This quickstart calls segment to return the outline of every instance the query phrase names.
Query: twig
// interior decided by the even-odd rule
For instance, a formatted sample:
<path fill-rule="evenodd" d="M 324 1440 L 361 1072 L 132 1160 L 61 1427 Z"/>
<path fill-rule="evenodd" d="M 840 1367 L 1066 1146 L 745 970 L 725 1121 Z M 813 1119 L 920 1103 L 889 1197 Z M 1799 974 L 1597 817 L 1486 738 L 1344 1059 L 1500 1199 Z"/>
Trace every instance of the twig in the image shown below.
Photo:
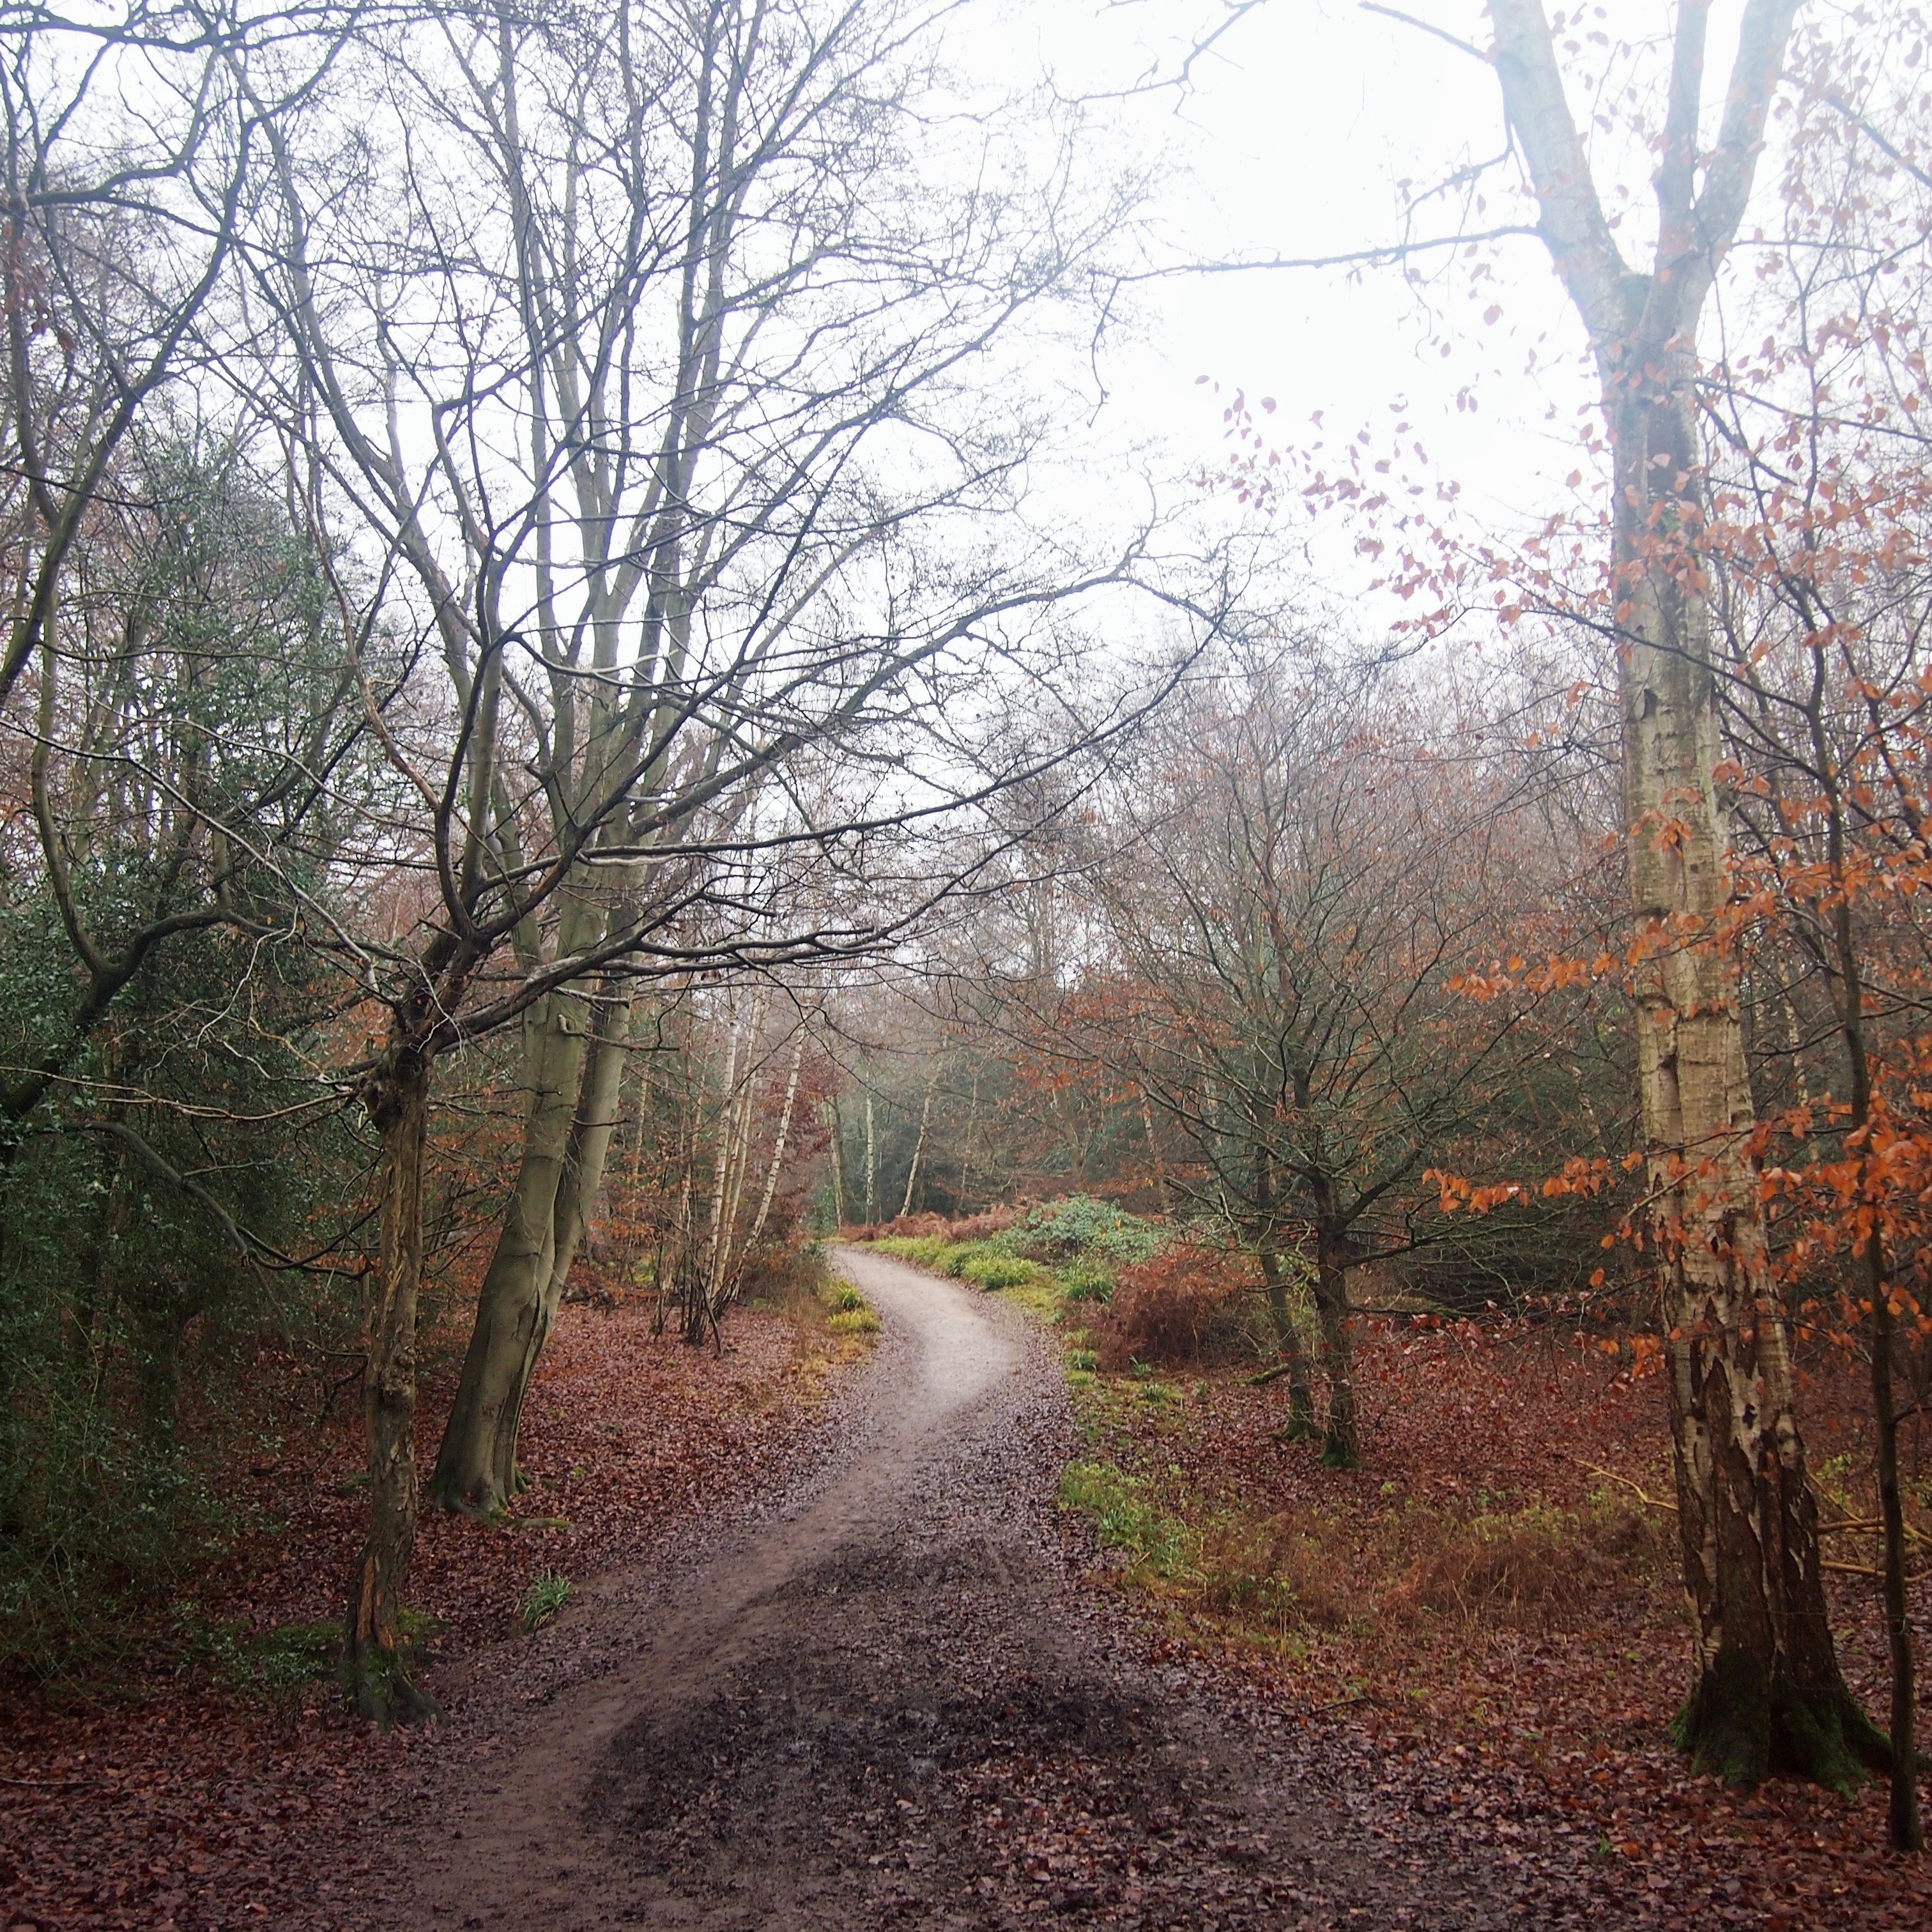
<path fill-rule="evenodd" d="M 1322 1714 L 1340 1708 L 1364 1703 L 1381 1706 L 1383 1701 L 1372 1694 L 1364 1692 L 1324 1703 L 1307 1707 L 1283 1714 L 1287 1719 L 1299 1719 Z"/>
<path fill-rule="evenodd" d="M 1674 1502 L 1652 1496 L 1633 1480 L 1598 1466 L 1579 1463 L 1586 1472 L 1621 1484 L 1631 1490 L 1646 1505 L 1676 1513 L 1678 1507 Z"/>
<path fill-rule="evenodd" d="M 1882 1517 L 1872 1519 L 1848 1520 L 1818 1526 L 1816 1534 L 1821 1536 L 1841 1532 L 1870 1532 L 1880 1531 L 1883 1526 Z M 1908 1540 L 1924 1543 L 1932 1542 L 1925 1533 L 1910 1525 L 1902 1525 L 1903 1533 Z"/>
<path fill-rule="evenodd" d="M 1820 1568 L 1825 1570 L 1882 1580 L 1886 1573 L 1881 1569 L 1875 1567 L 1820 1558 Z M 1908 1574 L 1906 1579 L 1908 1586 L 1915 1585 L 1922 1580 L 1921 1576 Z"/>
<path fill-rule="evenodd" d="M 1361 0 L 1361 11 L 1381 15 L 1439 39 L 1484 65 L 1493 65 L 1492 56 L 1474 45 L 1430 22 L 1394 8 L 1377 3 L 1377 0 Z"/>

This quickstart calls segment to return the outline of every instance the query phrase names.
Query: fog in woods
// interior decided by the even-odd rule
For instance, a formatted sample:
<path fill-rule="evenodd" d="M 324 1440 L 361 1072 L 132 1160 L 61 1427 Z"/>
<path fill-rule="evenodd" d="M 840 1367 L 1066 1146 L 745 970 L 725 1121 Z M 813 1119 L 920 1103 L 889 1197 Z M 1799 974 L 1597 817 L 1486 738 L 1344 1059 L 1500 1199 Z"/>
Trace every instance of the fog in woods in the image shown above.
<path fill-rule="evenodd" d="M 622 0 L 607 7 L 28 0 L 0 8 L 5 175 L 0 674 L 0 1883 L 12 1926 L 806 1925 L 1906 1924 L 1932 1910 L 1921 1814 L 1932 1482 L 1932 726 L 1928 26 L 1910 0 L 1288 7 L 1286 0 Z"/>

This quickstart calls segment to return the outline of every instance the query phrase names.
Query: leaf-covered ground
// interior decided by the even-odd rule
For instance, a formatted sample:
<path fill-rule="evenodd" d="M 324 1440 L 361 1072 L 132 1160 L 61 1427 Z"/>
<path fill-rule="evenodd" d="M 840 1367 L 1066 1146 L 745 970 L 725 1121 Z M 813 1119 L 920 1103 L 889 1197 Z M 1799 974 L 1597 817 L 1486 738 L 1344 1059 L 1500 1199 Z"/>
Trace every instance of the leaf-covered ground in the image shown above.
<path fill-rule="evenodd" d="M 1076 1379 L 1093 1462 L 1078 1466 L 1068 1486 L 1116 1544 L 1114 1581 L 1149 1594 L 1176 1653 L 1279 1708 L 1346 1714 L 1355 1748 L 1376 1756 L 1375 1783 L 1400 1813 L 1460 1820 L 1511 1870 L 1524 1864 L 1526 1827 L 1576 1852 L 1544 1877 L 1546 1910 L 1582 1895 L 1667 1925 L 1924 1926 L 1932 1924 L 1932 1858 L 1898 1859 L 1886 1850 L 1884 1793 L 1871 1788 L 1849 1802 L 1804 1784 L 1775 1780 L 1751 1794 L 1688 1776 L 1664 1730 L 1686 1682 L 1688 1627 L 1677 1582 L 1660 1384 L 1596 1348 L 1541 1335 L 1486 1336 L 1471 1326 L 1424 1332 L 1384 1328 L 1366 1339 L 1360 1378 L 1369 1450 L 1360 1471 L 1324 1468 L 1313 1444 L 1272 1439 L 1286 1412 L 1284 1394 L 1231 1371 Z M 1829 1521 L 1869 1516 L 1858 1496 L 1838 1487 L 1864 1464 L 1857 1392 L 1825 1378 L 1807 1387 L 1805 1412 Z M 1888 1698 L 1876 1582 L 1840 1570 L 1831 1576 L 1846 1676 L 1881 1720 Z M 1834 1536 L 1829 1559 L 1856 1568 L 1877 1561 L 1870 1538 Z M 1932 1595 L 1919 1565 L 1916 1628 L 1932 1630 Z M 1921 1738 L 1932 1727 L 1932 1689 L 1921 1675 Z"/>
<path fill-rule="evenodd" d="M 143 1663 L 124 1672 L 114 1696 L 16 1694 L 0 1734 L 0 1920 L 6 1928 L 228 1927 L 282 1924 L 374 1868 L 380 1844 L 357 1827 L 406 1779 L 412 1754 L 436 1748 L 431 1736 L 378 1735 L 342 1714 L 320 1670 L 327 1636 L 313 1628 L 334 1618 L 362 1520 L 358 1432 L 341 1413 L 320 1426 L 314 1389 L 292 1382 L 227 1478 L 250 1532 L 218 1570 L 181 1579 L 176 1602 L 158 1609 Z M 430 1675 L 458 1670 L 483 1646 L 517 1638 L 518 1602 L 542 1570 L 580 1580 L 644 1558 L 672 1532 L 730 1508 L 764 1486 L 806 1436 L 840 1356 L 855 1346 L 777 1311 L 754 1308 L 732 1317 L 722 1357 L 652 1334 L 647 1309 L 566 1306 L 541 1364 L 526 1416 L 521 1461 L 532 1483 L 500 1525 L 426 1514 L 416 1550 L 411 1596 L 429 1622 Z M 427 1460 L 454 1388 L 447 1370 L 424 1388 L 418 1448 Z"/>
<path fill-rule="evenodd" d="M 1440 1893 L 1428 1924 L 1456 1924 L 1472 1872 L 1492 1874 L 1484 1924 L 1856 1928 L 1932 1924 L 1932 1864 L 1888 1854 L 1880 1792 L 1850 1800 L 1781 1780 L 1748 1795 L 1688 1778 L 1663 1729 L 1684 1682 L 1688 1640 L 1673 1571 L 1659 1385 L 1621 1358 L 1544 1334 L 1488 1335 L 1467 1328 L 1372 1334 L 1361 1353 L 1366 1466 L 1328 1470 L 1310 1444 L 1276 1439 L 1286 1401 L 1232 1370 L 1071 1378 L 1086 1440 L 1064 1492 L 1109 1543 L 1089 1600 L 1107 1620 L 1142 1624 L 1137 1652 L 1180 1699 L 1237 1714 L 1318 1780 L 1354 1864 Z M 0 1925 L 197 1928 L 355 1922 L 350 1898 L 382 1887 L 384 1820 L 409 1815 L 435 1735 L 376 1736 L 338 1712 L 315 1672 L 316 1624 L 331 1618 L 360 1516 L 355 1431 L 341 1414 L 318 1428 L 312 1390 L 234 1468 L 235 1500 L 256 1528 L 224 1568 L 183 1581 L 144 1671 L 116 1699 L 42 1696 L 15 1705 L 0 1740 Z M 503 1526 L 428 1520 L 414 1586 L 440 1676 L 516 1637 L 518 1603 L 544 1569 L 579 1580 L 639 1561 L 765 1488 L 818 1446 L 812 1434 L 844 1339 L 760 1310 L 735 1317 L 722 1359 L 652 1336 L 642 1311 L 567 1309 L 533 1396 L 524 1456 L 533 1484 Z M 1040 1764 L 986 1762 L 986 1827 L 1001 1840 L 989 1920 L 1161 1924 L 1330 1922 L 1317 1894 L 1256 1891 L 1260 1850 L 1198 1819 L 1116 1820 L 1084 1786 Z M 1834 1537 L 1835 1614 L 1848 1676 L 1871 1709 L 1883 1709 L 1883 1665 L 1869 1537 Z M 1825 1380 L 1807 1388 L 1805 1414 L 1830 1519 L 1862 1516 L 1858 1392 Z M 446 1374 L 426 1390 L 422 1442 L 430 1445 L 450 1390 Z M 1438 1882 L 1412 1868 L 1456 1846 Z"/>

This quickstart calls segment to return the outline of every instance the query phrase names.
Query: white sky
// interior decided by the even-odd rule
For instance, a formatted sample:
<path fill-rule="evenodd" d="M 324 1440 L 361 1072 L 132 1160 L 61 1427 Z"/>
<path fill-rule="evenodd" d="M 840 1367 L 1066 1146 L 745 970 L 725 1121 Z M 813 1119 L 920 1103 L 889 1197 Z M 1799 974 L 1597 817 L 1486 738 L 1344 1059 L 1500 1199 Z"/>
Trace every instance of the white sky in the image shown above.
<path fill-rule="evenodd" d="M 1144 285 L 1138 340 L 1117 338 L 1102 365 L 1112 398 L 1099 430 L 1133 442 L 1154 439 L 1184 470 L 1221 452 L 1220 401 L 1198 376 L 1279 402 L 1270 427 L 1277 440 L 1327 438 L 1330 451 L 1365 423 L 1388 428 L 1390 402 L 1400 398 L 1437 470 L 1461 482 L 1465 511 L 1499 525 L 1537 520 L 1564 498 L 1564 478 L 1580 465 L 1578 410 L 1592 396 L 1581 326 L 1567 308 L 1540 242 L 1524 237 L 1487 250 L 1495 280 L 1472 286 L 1467 266 L 1428 257 L 1426 290 L 1412 287 L 1394 267 L 1185 277 Z M 1400 232 L 1401 180 L 1430 184 L 1504 149 L 1500 92 L 1490 68 L 1416 28 L 1365 13 L 1352 0 L 1271 0 L 1240 21 L 1196 66 L 1186 97 L 1166 92 L 1108 107 L 1124 152 L 1166 152 L 1173 170 L 1157 226 L 1172 260 L 1319 256 L 1384 244 Z M 973 22 L 968 58 L 1016 84 L 1043 68 L 1070 94 L 1128 87 L 1158 61 L 1169 74 L 1190 38 L 1224 17 L 1220 0 L 1019 0 Z M 1669 0 L 1607 0 L 1583 25 L 1636 50 L 1622 58 L 1622 78 L 1655 86 L 1658 56 L 1675 16 Z M 1633 196 L 1633 242 L 1647 212 L 1648 156 L 1599 135 L 1595 164 L 1624 182 Z M 1408 10 L 1479 46 L 1491 39 L 1480 5 L 1469 0 L 1411 0 Z M 1737 4 L 1719 7 L 1711 35 L 1706 98 L 1714 123 L 1735 44 Z M 1508 191 L 1514 166 L 1494 172 L 1485 223 L 1526 218 Z M 1414 232 L 1454 232 L 1460 211 L 1440 202 Z M 1478 407 L 1458 411 L 1457 394 L 1474 382 Z M 1578 72 L 1610 56 L 1586 44 Z M 1351 567 L 1323 545 L 1323 571 Z"/>

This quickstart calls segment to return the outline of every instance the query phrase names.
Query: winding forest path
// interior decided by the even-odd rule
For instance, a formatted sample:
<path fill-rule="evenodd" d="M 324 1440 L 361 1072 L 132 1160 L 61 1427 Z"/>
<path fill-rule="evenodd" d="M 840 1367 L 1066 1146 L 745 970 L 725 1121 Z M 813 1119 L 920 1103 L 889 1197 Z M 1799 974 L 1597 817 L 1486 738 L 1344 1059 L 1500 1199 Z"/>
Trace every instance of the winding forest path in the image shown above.
<path fill-rule="evenodd" d="M 1073 1439 L 1057 1361 L 1044 1336 L 1014 1309 L 866 1252 L 844 1250 L 838 1263 L 881 1312 L 885 1332 L 824 1456 L 780 1508 L 650 1573 L 604 1580 L 554 1628 L 457 1688 L 450 1735 L 406 1834 L 386 1922 L 397 1928 L 806 1927 L 1001 1928 L 1047 1915 L 1070 1924 L 1269 1926 L 1555 1924 L 1568 1915 L 1546 1898 L 1530 1916 L 1490 1857 L 1472 1858 L 1390 1796 L 1369 1760 L 1250 1698 L 1215 1696 L 1181 1670 L 1149 1664 L 1109 1594 L 1080 1588 L 1063 1551 L 1053 1491 Z"/>

